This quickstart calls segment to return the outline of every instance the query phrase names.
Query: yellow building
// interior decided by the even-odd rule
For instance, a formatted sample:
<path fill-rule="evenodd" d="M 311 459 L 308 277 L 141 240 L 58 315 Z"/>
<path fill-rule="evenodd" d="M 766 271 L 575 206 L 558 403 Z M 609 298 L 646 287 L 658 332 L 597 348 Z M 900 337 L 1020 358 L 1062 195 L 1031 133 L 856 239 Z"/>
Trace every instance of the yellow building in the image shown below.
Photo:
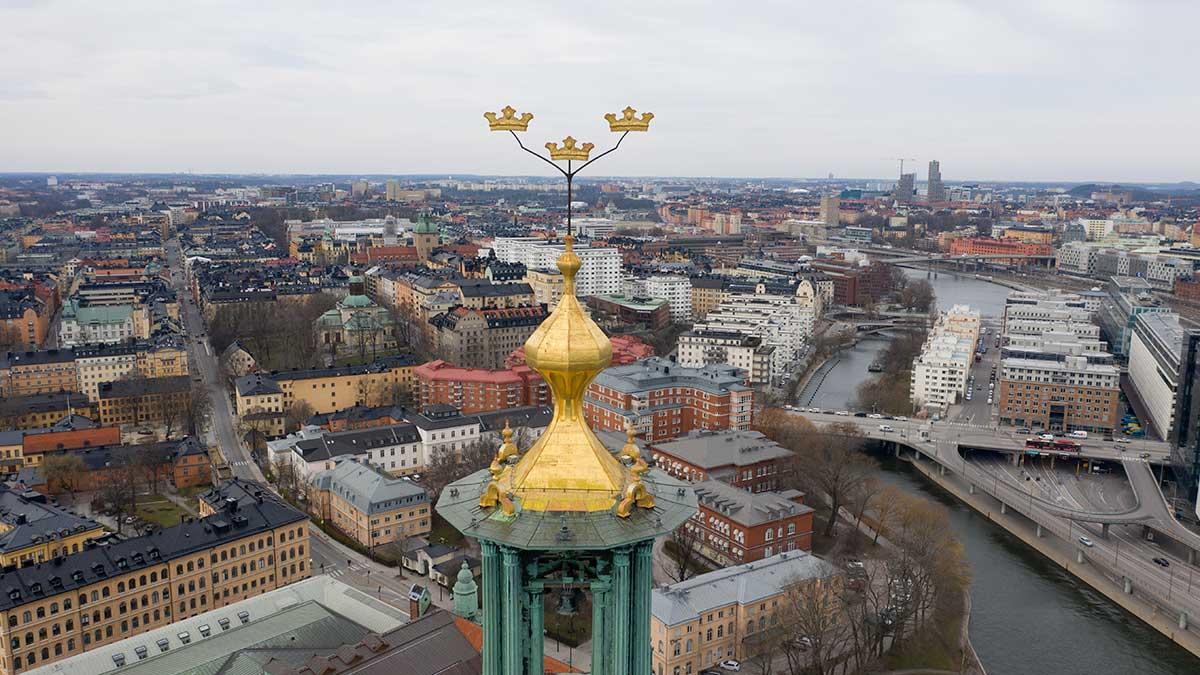
<path fill-rule="evenodd" d="M 190 519 L 178 525 L 102 547 L 84 549 L 63 559 L 60 564 L 29 567 L 17 575 L 7 575 L 8 586 L 0 604 L 0 675 L 10 675 L 49 664 L 274 590 L 310 577 L 307 517 L 258 485 L 255 496 L 226 502 L 221 514 L 204 519 Z"/>
<path fill-rule="evenodd" d="M 259 430 L 270 436 L 283 435 L 283 417 L 293 404 L 304 402 L 317 414 L 336 412 L 357 405 L 376 406 L 394 404 L 408 397 L 413 390 L 415 361 L 406 355 L 385 358 L 370 364 L 299 371 L 279 371 L 267 374 L 254 373 L 235 380 L 235 404 L 237 415 L 244 420 L 252 414 L 271 419 Z"/>
<path fill-rule="evenodd" d="M 44 496 L 28 497 L 14 491 L 5 489 L 0 491 L 0 527 L 0 565 L 21 567 L 80 552 L 84 547 L 84 543 L 106 533 L 100 523 L 71 513 L 46 501 Z"/>
<path fill-rule="evenodd" d="M 564 282 L 562 274 L 556 270 L 540 270 L 532 269 L 527 271 L 524 280 L 532 289 L 535 303 L 546 304 L 548 311 L 553 311 L 564 293 Z"/>
<path fill-rule="evenodd" d="M 835 568 L 829 563 L 806 552 L 797 550 L 781 553 L 750 564 L 721 569 L 674 584 L 653 590 L 650 631 L 652 652 L 652 668 L 654 675 L 681 675 L 698 673 L 728 659 L 744 660 L 753 655 L 746 646 L 755 644 L 755 635 L 775 626 L 782 617 L 789 590 L 797 583 L 836 583 Z"/>
<path fill-rule="evenodd" d="M 1049 229 L 1040 227 L 1022 226 L 1012 226 L 1004 230 L 1004 237 L 1012 239 L 1016 239 L 1025 243 L 1042 244 L 1053 244 L 1053 232 Z"/>
<path fill-rule="evenodd" d="M 409 480 L 392 476 L 367 463 L 346 459 L 337 463 L 334 468 L 316 475 L 309 495 L 311 512 L 369 549 L 403 540 L 408 537 L 427 535 L 431 529 L 430 501 L 426 491 Z"/>

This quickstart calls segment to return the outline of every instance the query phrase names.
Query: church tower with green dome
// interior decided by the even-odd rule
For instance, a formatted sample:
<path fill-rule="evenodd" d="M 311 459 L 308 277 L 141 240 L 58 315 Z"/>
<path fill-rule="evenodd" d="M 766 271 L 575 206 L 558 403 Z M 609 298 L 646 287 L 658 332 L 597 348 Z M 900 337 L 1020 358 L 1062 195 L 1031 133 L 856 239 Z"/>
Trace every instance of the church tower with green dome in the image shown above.
<path fill-rule="evenodd" d="M 440 245 L 440 232 L 438 224 L 431 219 L 429 212 L 422 212 L 418 217 L 413 233 L 414 242 L 418 258 L 422 263 L 430 261 L 433 250 Z"/>

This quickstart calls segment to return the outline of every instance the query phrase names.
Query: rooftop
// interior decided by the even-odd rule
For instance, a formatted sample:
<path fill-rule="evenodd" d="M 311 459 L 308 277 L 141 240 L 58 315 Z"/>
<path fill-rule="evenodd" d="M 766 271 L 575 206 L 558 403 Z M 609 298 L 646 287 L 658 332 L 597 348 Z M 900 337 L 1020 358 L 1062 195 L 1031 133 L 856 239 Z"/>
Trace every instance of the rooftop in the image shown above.
<path fill-rule="evenodd" d="M 812 512 L 812 508 L 796 502 L 780 493 L 772 492 L 749 492 L 720 481 L 710 479 L 695 484 L 694 488 L 698 501 L 701 506 L 720 513 L 732 520 L 745 526 L 750 527 L 772 522 L 782 518 Z"/>
<path fill-rule="evenodd" d="M 374 514 L 393 510 L 400 507 L 429 502 L 428 494 L 423 488 L 404 478 L 394 478 L 368 464 L 346 459 L 338 462 L 334 468 L 317 475 L 314 480 L 319 489 L 328 490 L 337 494 L 360 511 L 369 514 Z"/>
<path fill-rule="evenodd" d="M 710 469 L 729 465 L 744 466 L 766 461 L 793 457 L 793 453 L 754 430 L 731 430 L 717 433 L 705 432 L 694 432 L 675 440 L 653 444 L 652 450 L 670 455 L 700 468 Z"/>
<path fill-rule="evenodd" d="M 688 580 L 652 590 L 651 615 L 670 627 L 698 619 L 708 611 L 733 604 L 748 605 L 780 594 L 787 585 L 805 580 L 830 577 L 835 571 L 833 565 L 804 551 L 790 551 L 749 563 L 721 569 L 694 577 Z"/>

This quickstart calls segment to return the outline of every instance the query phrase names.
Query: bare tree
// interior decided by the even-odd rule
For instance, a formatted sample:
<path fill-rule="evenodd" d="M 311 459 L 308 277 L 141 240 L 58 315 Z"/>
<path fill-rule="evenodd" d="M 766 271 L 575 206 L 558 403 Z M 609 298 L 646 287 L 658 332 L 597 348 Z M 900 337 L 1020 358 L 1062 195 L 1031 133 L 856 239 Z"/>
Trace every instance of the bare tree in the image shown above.
<path fill-rule="evenodd" d="M 702 535 L 697 527 L 688 522 L 674 530 L 664 543 L 664 550 L 671 564 L 666 566 L 666 572 L 671 579 L 676 582 L 682 582 L 692 577 L 703 564 L 703 558 L 700 551 L 702 540 Z"/>
<path fill-rule="evenodd" d="M 841 610 L 839 581 L 837 577 L 797 581 L 789 584 L 785 596 L 782 621 L 787 630 L 788 638 L 782 643 L 791 674 L 810 673 L 824 675 L 829 669 L 831 660 L 842 652 L 849 638 Z"/>
<path fill-rule="evenodd" d="M 57 453 L 46 456 L 40 467 L 48 490 L 52 493 L 59 491 L 66 491 L 73 496 L 81 480 L 87 472 L 87 467 L 81 456 L 71 453 Z"/>
<path fill-rule="evenodd" d="M 793 449 L 796 453 L 793 479 L 809 492 L 824 496 L 830 507 L 830 516 L 822 534 L 827 537 L 832 536 L 841 508 L 855 489 L 876 470 L 876 462 L 860 452 L 865 438 L 854 424 L 836 423 L 828 425 L 816 436 L 799 440 Z"/>
<path fill-rule="evenodd" d="M 183 419 L 183 427 L 188 435 L 196 437 L 201 435 L 212 410 L 212 404 L 207 392 L 201 384 L 193 384 L 185 400 L 185 404 L 180 412 Z"/>
<path fill-rule="evenodd" d="M 873 501 L 871 514 L 872 526 L 875 532 L 873 543 L 877 545 L 881 534 L 886 536 L 888 530 L 895 522 L 905 497 L 901 489 L 893 485 L 887 485 L 881 490 Z"/>
<path fill-rule="evenodd" d="M 300 428 L 315 414 L 313 407 L 306 400 L 297 400 L 290 406 L 285 413 L 285 433 L 291 433 L 296 431 Z"/>
<path fill-rule="evenodd" d="M 426 467 L 423 482 L 435 498 L 445 486 L 457 479 L 488 467 L 500 445 L 481 440 L 465 445 L 459 452 L 443 451 L 435 453 Z M 527 446 L 517 446 L 523 451 Z"/>

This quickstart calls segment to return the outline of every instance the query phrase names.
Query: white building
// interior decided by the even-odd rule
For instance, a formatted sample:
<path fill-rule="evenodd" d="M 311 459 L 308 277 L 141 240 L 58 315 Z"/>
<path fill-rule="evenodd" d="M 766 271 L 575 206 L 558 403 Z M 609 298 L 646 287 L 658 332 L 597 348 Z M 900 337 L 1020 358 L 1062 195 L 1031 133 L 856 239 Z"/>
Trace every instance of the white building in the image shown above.
<path fill-rule="evenodd" d="M 64 304 L 59 329 L 59 347 L 71 347 L 87 344 L 109 344 L 121 342 L 139 336 L 137 328 L 139 318 L 145 320 L 144 308 L 127 305 L 81 305 L 73 299 Z"/>
<path fill-rule="evenodd" d="M 750 384 L 770 383 L 773 371 L 780 370 L 775 361 L 775 351 L 781 351 L 772 346 L 764 345 L 761 338 L 736 332 L 705 330 L 691 330 L 680 335 L 677 345 L 678 360 L 681 365 L 691 368 L 702 368 L 708 365 L 727 364 L 743 370 L 750 374 Z"/>
<path fill-rule="evenodd" d="M 965 305 L 956 305 L 941 315 L 931 331 L 919 356 L 915 359 L 910 386 L 910 398 L 916 406 L 943 411 L 966 393 L 967 380 L 979 334 L 981 322 L 979 312 Z"/>
<path fill-rule="evenodd" d="M 1184 337 L 1178 315 L 1169 312 L 1139 314 L 1135 320 L 1134 329 L 1131 339 L 1128 366 L 1129 380 L 1148 414 L 1154 430 L 1161 438 L 1168 438 L 1175 423 L 1176 393 L 1179 385 L 1180 365 Z"/>
<path fill-rule="evenodd" d="M 759 337 L 763 346 L 773 347 L 771 373 L 771 380 L 784 379 L 811 335 L 815 318 L 814 309 L 796 296 L 788 296 L 751 293 L 732 293 L 707 315 L 705 320 L 694 325 L 694 331 L 702 332 L 711 331 Z"/>
<path fill-rule="evenodd" d="M 578 296 L 601 295 L 616 295 L 621 293 L 622 261 L 621 253 L 617 248 L 576 246 L 573 251 L 580 258 L 582 265 L 576 277 L 576 292 Z M 562 243 L 548 243 L 544 239 L 528 237 L 509 238 L 496 237 L 493 246 L 497 259 L 507 262 L 521 262 L 527 269 L 544 270 L 554 270 L 559 257 L 566 250 Z"/>
<path fill-rule="evenodd" d="M 1059 271 L 1088 276 L 1095 272 L 1096 247 L 1080 242 L 1071 242 L 1061 246 L 1057 252 L 1057 267 Z"/>
<path fill-rule="evenodd" d="M 1114 230 L 1114 221 L 1111 219 L 1097 219 L 1081 218 L 1077 221 L 1084 226 L 1089 241 L 1097 241 L 1102 239 Z"/>
<path fill-rule="evenodd" d="M 675 275 L 657 275 L 644 279 L 632 278 L 623 280 L 622 292 L 625 297 L 647 297 L 667 300 L 670 307 L 671 318 L 673 322 L 690 322 L 692 318 L 692 308 L 691 281 L 688 277 Z"/>

